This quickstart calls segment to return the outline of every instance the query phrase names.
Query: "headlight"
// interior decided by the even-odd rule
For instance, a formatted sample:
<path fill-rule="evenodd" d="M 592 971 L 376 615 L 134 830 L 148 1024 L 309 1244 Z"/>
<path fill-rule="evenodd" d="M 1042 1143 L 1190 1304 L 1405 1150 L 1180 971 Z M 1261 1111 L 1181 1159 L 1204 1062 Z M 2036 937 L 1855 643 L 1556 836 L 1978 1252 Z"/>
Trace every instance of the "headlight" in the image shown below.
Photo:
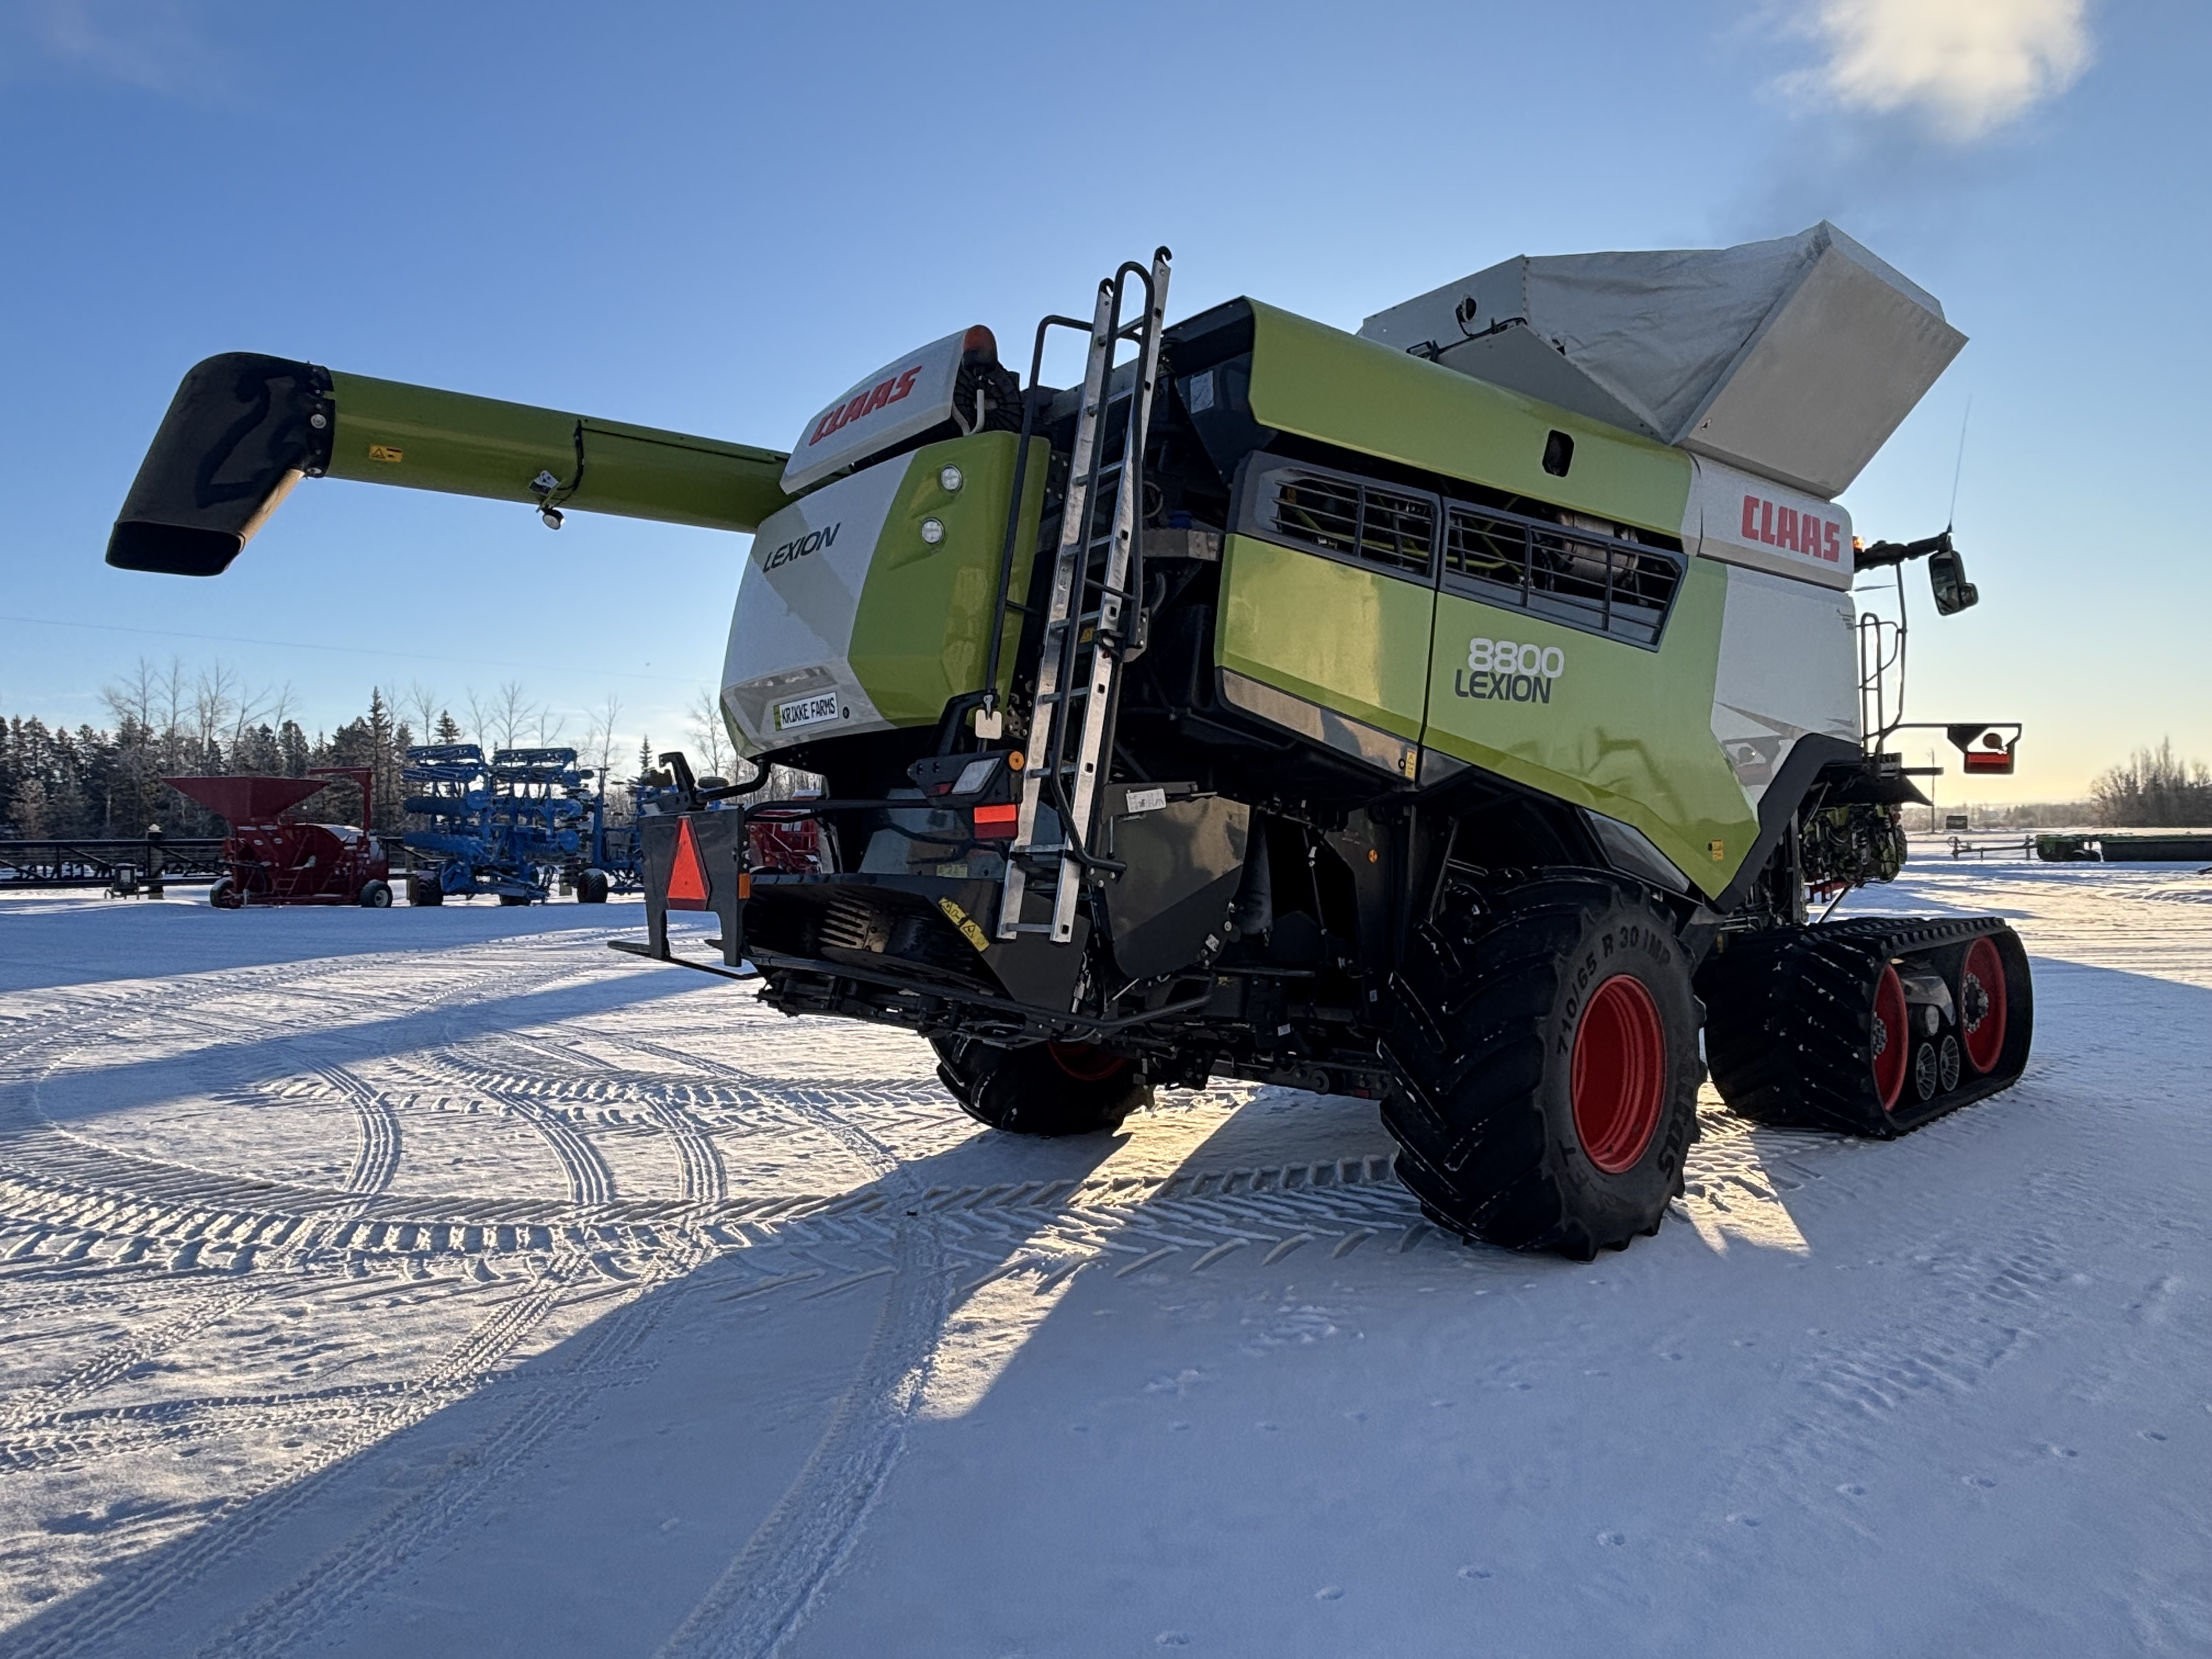
<path fill-rule="evenodd" d="M 945 534 L 945 526 L 939 520 L 933 517 L 925 519 L 921 524 L 920 530 L 921 539 L 927 544 L 933 546 L 942 542 Z"/>
<path fill-rule="evenodd" d="M 941 469 L 939 475 L 940 486 L 948 493 L 957 493 L 963 486 L 964 480 L 961 469 L 957 465 L 948 465 Z"/>

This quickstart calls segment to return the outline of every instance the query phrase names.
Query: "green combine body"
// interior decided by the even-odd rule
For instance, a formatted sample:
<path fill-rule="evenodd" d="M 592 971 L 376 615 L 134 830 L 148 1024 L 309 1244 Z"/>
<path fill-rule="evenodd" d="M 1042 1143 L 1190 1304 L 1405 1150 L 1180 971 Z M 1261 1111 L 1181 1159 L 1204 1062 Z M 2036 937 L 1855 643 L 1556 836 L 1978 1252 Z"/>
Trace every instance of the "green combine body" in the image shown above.
<path fill-rule="evenodd" d="M 1761 1119 L 1887 1135 L 2009 1084 L 2025 1063 L 2032 1005 L 2024 955 L 2002 924 L 1977 920 L 1820 925 L 1808 908 L 1896 872 L 1899 806 L 1918 797 L 1869 730 L 1853 573 L 1940 550 L 1970 604 L 1948 538 L 1862 549 L 1833 497 L 1963 342 L 1927 296 L 1830 228 L 1717 255 L 1590 256 L 1494 268 L 1345 333 L 1252 300 L 1164 325 L 1165 251 L 1103 284 L 1090 324 L 1041 324 L 1027 385 L 1002 367 L 988 330 L 938 341 L 857 383 L 808 422 L 787 454 L 330 373 L 273 358 L 211 359 L 188 376 L 133 489 L 111 562 L 191 574 L 224 567 L 301 477 L 341 477 L 756 532 L 738 585 L 720 702 L 739 755 L 820 775 L 826 793 L 801 803 L 713 781 L 668 757 L 686 811 L 646 821 L 648 940 L 634 948 L 761 983 L 772 1004 L 900 1025 L 936 1045 L 946 1088 L 970 1114 L 1016 1132 L 1073 1133 L 1115 1126 L 1157 1085 L 1237 1076 L 1376 1098 L 1403 1149 L 1400 1170 L 1431 1213 L 1467 1233 L 1582 1256 L 1658 1225 L 1694 1131 L 1699 1029 L 1723 1096 Z M 1087 330 L 1085 384 L 1036 384 L 1047 327 Z M 719 958 L 672 948 L 672 909 L 714 913 Z M 1625 319 L 1607 317 L 1624 268 L 1646 272 L 1656 299 Z M 805 860 L 780 858 L 794 817 L 814 820 Z"/>

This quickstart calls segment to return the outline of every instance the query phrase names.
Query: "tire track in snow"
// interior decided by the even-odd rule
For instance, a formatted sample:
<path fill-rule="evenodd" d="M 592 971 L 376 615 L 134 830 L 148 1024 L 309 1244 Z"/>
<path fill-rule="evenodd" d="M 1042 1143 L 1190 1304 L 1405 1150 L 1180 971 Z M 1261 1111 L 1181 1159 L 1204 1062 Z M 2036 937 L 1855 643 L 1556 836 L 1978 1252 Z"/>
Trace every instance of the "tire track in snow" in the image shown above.
<path fill-rule="evenodd" d="M 899 1230 L 895 1267 L 868 1349 L 804 1468 L 766 1519 L 658 1650 L 655 1659 L 754 1659 L 769 1655 L 801 1625 L 825 1587 L 848 1560 L 903 1449 L 908 1429 L 927 1386 L 931 1360 L 949 1315 L 951 1280 L 939 1242 L 930 1230 L 915 1225 Z"/>
<path fill-rule="evenodd" d="M 402 1154 L 401 1133 L 397 1114 L 387 1097 L 341 1065 L 315 1066 L 313 1073 L 353 1108 L 357 1121 L 357 1147 L 344 1184 L 349 1194 L 371 1194 L 386 1190 L 396 1178 Z"/>
<path fill-rule="evenodd" d="M 891 1273 L 869 1348 L 806 1465 L 770 1515 L 662 1646 L 663 1656 L 767 1653 L 803 1620 L 822 1588 L 846 1560 L 898 1458 L 948 1313 L 951 1284 L 939 1238 L 926 1225 L 901 1225 L 890 1236 Z M 830 1106 L 803 1097 L 793 1102 L 800 1115 L 836 1139 L 885 1188 L 875 1196 L 906 1204 L 896 1151 Z M 751 1085 L 739 1070 L 639 1039 L 593 1033 L 603 1040 Z"/>
<path fill-rule="evenodd" d="M 656 1056 L 708 1075 L 729 1079 L 744 1089 L 751 1098 L 764 1105 L 787 1108 L 842 1146 L 873 1177 L 881 1178 L 899 1166 L 899 1153 L 878 1138 L 850 1120 L 848 1111 L 816 1097 L 817 1091 L 807 1088 L 781 1089 L 772 1098 L 761 1095 L 757 1076 L 744 1069 L 628 1035 L 610 1033 L 594 1028 L 589 1033 L 593 1039 Z"/>
<path fill-rule="evenodd" d="M 240 1431 L 258 1433 L 343 1422 L 359 1413 L 363 1404 L 402 1395 L 411 1384 L 392 1382 L 310 1391 L 155 1401 L 122 1407 L 64 1411 L 0 1434 L 0 1471 L 16 1473 L 75 1466 Z"/>
<path fill-rule="evenodd" d="M 480 1443 L 471 1461 L 448 1468 L 433 1485 L 396 1503 L 280 1589 L 264 1599 L 198 1651 L 199 1659 L 255 1659 L 300 1651 L 313 1638 L 340 1624 L 346 1612 L 385 1578 L 437 1540 L 545 1441 L 606 1390 L 623 1382 L 623 1363 L 665 1319 L 676 1292 L 659 1288 L 663 1282 L 681 1280 L 696 1261 L 679 1255 L 665 1261 L 655 1279 L 640 1282 L 639 1293 L 591 1328 L 567 1375 L 573 1383 L 551 1399 L 516 1400 Z M 452 1364 L 455 1376 L 481 1370 L 481 1364 Z"/>
<path fill-rule="evenodd" d="M 712 1205 L 721 1202 L 727 1195 L 726 1176 L 720 1156 L 708 1130 L 671 1097 L 681 1085 L 665 1079 L 659 1088 L 641 1087 L 634 1078 L 618 1079 L 595 1066 L 577 1066 L 579 1060 L 589 1060 L 589 1056 L 539 1038 L 512 1032 L 505 1038 L 510 1045 L 532 1049 L 552 1058 L 565 1069 L 552 1078 L 518 1079 L 486 1067 L 456 1065 L 471 1085 L 489 1091 L 534 1080 L 545 1093 L 559 1097 L 569 1085 L 588 1091 L 598 1085 L 597 1101 L 603 1102 L 617 1092 L 648 1112 L 670 1140 L 677 1158 L 679 1202 Z"/>
<path fill-rule="evenodd" d="M 557 1163 L 568 1188 L 568 1204 L 575 1210 L 593 1210 L 609 1204 L 614 1195 L 614 1175 L 604 1158 L 557 1106 L 548 1105 L 526 1086 L 488 1087 L 476 1084 L 474 1091 L 505 1108 L 538 1135 Z M 440 1073 L 465 1072 L 469 1068 L 449 1050 L 439 1050 L 422 1056 L 410 1056 L 395 1063 L 426 1079 L 426 1086 L 446 1086 Z"/>
<path fill-rule="evenodd" d="M 0 1413 L 0 1435 L 8 1434 L 76 1401 L 90 1396 L 138 1365 L 173 1346 L 180 1340 L 207 1329 L 253 1299 L 253 1294 L 227 1287 L 194 1297 L 182 1308 L 152 1324 L 125 1331 L 123 1334 L 56 1379 L 21 1390 L 5 1413 Z"/>
<path fill-rule="evenodd" d="M 1043 1235 L 1189 1243 L 1194 1234 L 1248 1236 L 1407 1224 L 1417 1213 L 1381 1158 L 1221 1171 L 933 1188 L 908 1200 L 875 1187 L 843 1194 L 769 1195 L 700 1206 L 673 1199 L 618 1202 L 586 1218 L 559 1200 L 391 1195 L 359 1206 L 346 1194 L 213 1177 L 63 1143 L 54 1158 L 80 1180 L 0 1176 L 0 1276 L 28 1269 L 88 1276 L 147 1266 L 210 1272 L 226 1251 L 229 1272 L 294 1267 L 341 1254 L 359 1261 L 540 1258 L 562 1243 L 646 1257 L 693 1238 L 720 1250 L 830 1241 L 886 1250 L 896 1232 L 888 1214 L 911 1201 L 952 1242 L 1019 1243 Z M 190 1260 L 151 1261 L 155 1255 L 198 1244 Z M 70 1261 L 60 1259 L 88 1241 L 96 1248 Z"/>
<path fill-rule="evenodd" d="M 325 1492 L 357 1453 L 413 1425 L 447 1405 L 528 1339 L 569 1287 L 573 1263 L 514 1294 L 434 1362 L 382 1410 L 348 1414 L 340 1431 L 307 1458 L 280 1468 L 261 1470 L 260 1478 L 228 1494 L 198 1528 L 177 1542 L 131 1562 L 80 1595 L 40 1627 L 28 1644 L 11 1650 L 12 1659 L 80 1659 L 97 1644 L 131 1635 L 131 1628 L 173 1594 L 188 1588 L 261 1540 Z M 134 1640 L 119 1650 L 135 1655 L 149 1650 Z"/>

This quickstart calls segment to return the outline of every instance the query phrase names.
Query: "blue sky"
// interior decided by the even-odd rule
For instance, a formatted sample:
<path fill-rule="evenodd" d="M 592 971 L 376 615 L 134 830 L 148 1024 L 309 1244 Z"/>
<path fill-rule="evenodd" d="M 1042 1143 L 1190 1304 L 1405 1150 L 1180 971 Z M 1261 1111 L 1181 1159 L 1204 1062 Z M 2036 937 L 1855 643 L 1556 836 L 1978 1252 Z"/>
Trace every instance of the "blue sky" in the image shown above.
<path fill-rule="evenodd" d="M 106 569 L 108 525 L 182 369 L 210 352 L 237 349 L 779 447 L 827 397 L 895 353 L 976 320 L 1023 339 L 1042 311 L 1075 309 L 1115 261 L 1171 244 L 1178 316 L 1244 291 L 1339 325 L 1512 253 L 1713 245 L 1789 233 L 1829 216 L 1937 295 L 1972 343 L 1845 499 L 1868 535 L 1920 536 L 1943 525 L 1962 417 L 1972 407 L 1956 518 L 1983 605 L 1938 625 L 1915 586 L 1914 714 L 2027 721 L 2016 799 L 2067 797 L 2130 747 L 2160 738 L 2212 759 L 2204 634 L 2212 582 L 2192 512 L 2209 421 L 2207 8 L 2185 0 L 1707 0 L 1685 4 L 1012 7 L 167 3 L 0 3 L 0 201 L 10 253 L 0 268 L 0 441 L 13 496 L 0 543 L 0 710 L 99 721 L 99 690 L 143 655 L 230 664 L 254 685 L 288 684 L 311 727 L 359 709 L 371 685 L 427 684 L 454 705 L 511 679 L 566 714 L 572 737 L 613 693 L 627 742 L 680 738 L 684 708 L 717 672 L 742 539 L 578 514 L 551 535 L 526 507 L 327 482 L 299 489 L 225 579 L 201 583 Z"/>

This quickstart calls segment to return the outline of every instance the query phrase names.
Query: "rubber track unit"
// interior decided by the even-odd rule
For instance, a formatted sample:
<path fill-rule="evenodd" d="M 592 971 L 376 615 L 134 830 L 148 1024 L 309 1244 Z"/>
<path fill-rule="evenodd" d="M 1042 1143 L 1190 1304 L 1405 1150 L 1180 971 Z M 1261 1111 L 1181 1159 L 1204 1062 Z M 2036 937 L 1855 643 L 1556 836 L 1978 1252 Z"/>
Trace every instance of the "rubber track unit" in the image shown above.
<path fill-rule="evenodd" d="M 1698 991 L 1707 1005 L 1706 1058 L 1716 1087 L 1731 1110 L 1761 1123 L 1889 1139 L 2008 1087 L 2021 1075 L 2033 1039 L 2033 994 L 2025 951 L 2014 930 L 1996 918 L 1902 918 L 1880 916 L 1735 938 L 1708 961 L 1698 978 Z M 1966 947 L 1982 936 L 1993 939 L 2005 969 L 2007 1006 L 2005 1040 L 1995 1067 L 1926 1101 L 1884 1111 L 1874 1082 L 1871 1049 L 1875 991 L 1885 967 L 1900 957 L 1936 969 L 1954 988 Z"/>
<path fill-rule="evenodd" d="M 1696 1134 L 1697 1020 L 1688 969 L 1668 915 L 1638 884 L 1606 875 L 1558 871 L 1498 891 L 1456 890 L 1419 930 L 1392 986 L 1395 1018 L 1382 1048 L 1401 1078 L 1382 1103 L 1383 1124 L 1400 1145 L 1396 1171 L 1433 1221 L 1458 1233 L 1515 1249 L 1553 1250 L 1579 1261 L 1656 1231 L 1668 1199 L 1680 1192 L 1684 1158 Z M 1565 1065 L 1547 1056 L 1559 1042 L 1561 1000 L 1577 962 L 1611 929 L 1637 928 L 1662 966 L 1654 981 L 1669 1030 L 1665 1096 L 1648 1151 L 1633 1170 L 1614 1177 L 1594 1172 L 1573 1141 Z"/>

